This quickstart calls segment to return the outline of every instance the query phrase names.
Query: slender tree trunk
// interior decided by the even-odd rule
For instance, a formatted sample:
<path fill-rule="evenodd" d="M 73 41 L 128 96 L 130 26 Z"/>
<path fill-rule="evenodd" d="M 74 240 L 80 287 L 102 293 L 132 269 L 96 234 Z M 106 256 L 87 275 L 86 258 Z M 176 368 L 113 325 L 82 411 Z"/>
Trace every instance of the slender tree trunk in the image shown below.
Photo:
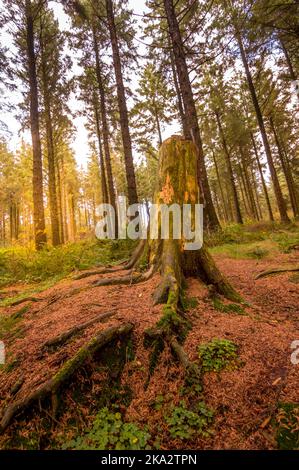
<path fill-rule="evenodd" d="M 113 61 L 115 73 L 117 89 L 118 104 L 120 115 L 120 122 L 124 154 L 129 203 L 130 205 L 138 203 L 137 191 L 133 161 L 132 146 L 129 128 L 128 112 L 122 73 L 122 66 L 120 58 L 119 48 L 116 28 L 112 0 L 106 0 L 106 5 L 107 17 L 113 56 Z"/>
<path fill-rule="evenodd" d="M 60 163 L 58 160 L 56 163 L 57 187 L 58 207 L 59 226 L 60 232 L 60 240 L 63 245 L 65 243 L 64 232 L 63 209 L 62 211 L 62 207 L 63 205 L 62 202 L 62 189 L 61 172 Z"/>
<path fill-rule="evenodd" d="M 245 190 L 248 197 L 249 205 L 251 213 L 251 217 L 254 219 L 258 220 L 259 219 L 256 206 L 251 182 L 249 176 L 248 169 L 248 165 L 249 163 L 245 156 L 242 146 L 240 144 L 239 149 L 239 150 L 241 158 L 241 165 L 244 177 L 245 186 Z"/>
<path fill-rule="evenodd" d="M 184 109 L 182 100 L 181 91 L 179 86 L 176 67 L 174 58 L 172 50 L 170 50 L 170 59 L 173 77 L 174 84 L 176 92 L 179 114 L 181 122 L 184 135 L 188 135 L 188 129 L 185 112 Z M 171 44 L 169 40 L 169 47 L 171 47 Z"/>
<path fill-rule="evenodd" d="M 257 211 L 258 219 L 261 220 L 263 219 L 263 216 L 261 208 L 257 181 L 253 166 L 251 164 L 250 166 L 250 176 L 253 183 L 253 185 L 254 197 Z"/>
<path fill-rule="evenodd" d="M 106 100 L 102 76 L 100 60 L 98 44 L 97 40 L 95 27 L 93 25 L 93 43 L 96 65 L 96 73 L 99 92 L 100 100 L 100 106 L 102 126 L 103 139 L 105 159 L 105 163 L 107 178 L 107 183 L 110 203 L 114 208 L 116 213 L 116 199 L 113 181 L 113 176 L 112 171 L 110 150 L 109 141 L 109 130 L 107 117 L 106 104 Z M 116 221 L 117 223 L 117 216 Z"/>
<path fill-rule="evenodd" d="M 280 41 L 282 48 L 286 61 L 288 67 L 291 80 L 296 80 L 297 78 L 292 64 L 291 59 L 288 52 L 282 39 L 280 37 Z"/>
<path fill-rule="evenodd" d="M 274 164 L 270 147 L 264 123 L 264 121 L 259 104 L 256 93 L 250 69 L 248 63 L 246 54 L 241 36 L 237 28 L 235 28 L 236 36 L 240 50 L 241 56 L 245 71 L 249 89 L 251 94 L 252 100 L 254 107 L 261 134 L 269 168 L 276 198 L 277 204 L 279 211 L 282 224 L 283 223 L 289 223 L 290 221 L 287 212 L 281 189 Z"/>
<path fill-rule="evenodd" d="M 212 151 L 213 159 L 214 163 L 216 172 L 217 180 L 220 192 L 221 197 L 221 201 L 223 208 L 224 218 L 227 223 L 228 221 L 228 216 L 227 212 L 226 203 L 224 196 L 223 190 L 220 177 L 219 170 L 215 154 L 213 148 Z"/>
<path fill-rule="evenodd" d="M 250 208 L 249 210 L 247 195 L 245 195 L 246 193 L 246 188 L 245 186 L 243 173 L 240 164 L 239 167 L 239 173 L 238 177 L 240 190 L 242 200 L 245 212 L 249 218 L 251 217 Z"/>
<path fill-rule="evenodd" d="M 45 219 L 44 212 L 43 189 L 42 157 L 39 122 L 39 114 L 38 91 L 36 71 L 36 61 L 34 43 L 34 23 L 31 0 L 26 0 L 25 6 L 26 10 L 26 33 L 27 55 L 29 81 L 30 95 L 30 121 L 32 142 L 33 158 L 33 195 L 34 217 L 34 223 L 35 245 L 37 250 L 40 250 L 46 244 L 47 240 L 45 229 Z"/>
<path fill-rule="evenodd" d="M 231 187 L 232 188 L 233 198 L 234 205 L 235 217 L 236 222 L 241 224 L 243 223 L 237 191 L 231 161 L 231 157 L 227 145 L 219 113 L 217 110 L 215 113 L 220 136 L 225 156 Z"/>
<path fill-rule="evenodd" d="M 287 185 L 290 198 L 291 205 L 294 216 L 295 217 L 297 216 L 299 212 L 297 203 L 295 190 L 291 174 L 290 173 L 287 165 L 285 159 L 277 132 L 274 123 L 272 116 L 271 116 L 269 120 L 271 129 L 273 133 L 278 152 L 279 157 Z"/>
<path fill-rule="evenodd" d="M 174 0 L 164 0 L 164 5 L 167 18 L 169 33 L 173 49 L 176 68 L 178 76 L 179 85 L 184 107 L 187 127 L 185 130 L 185 138 L 193 140 L 198 150 L 198 181 L 202 191 L 201 191 L 207 217 L 206 218 L 209 224 L 209 228 L 216 229 L 220 227 L 219 223 L 213 203 L 209 186 L 205 164 L 201 137 L 198 122 L 196 108 L 187 66 L 185 52 L 173 1 Z"/>
<path fill-rule="evenodd" d="M 257 164 L 260 176 L 266 203 L 269 217 L 270 221 L 274 222 L 274 218 L 272 209 L 268 192 L 263 173 L 258 153 L 254 137 L 252 131 L 251 134 L 251 138 L 253 146 Z"/>
<path fill-rule="evenodd" d="M 162 145 L 162 135 L 160 121 L 158 115 L 157 109 L 156 108 L 156 104 L 154 107 L 155 118 L 157 130 L 158 135 L 159 147 Z"/>
<path fill-rule="evenodd" d="M 58 211 L 58 209 L 56 179 L 55 158 L 55 153 L 53 135 L 52 117 L 50 100 L 50 96 L 46 66 L 43 51 L 43 37 L 40 42 L 41 46 L 42 62 L 43 99 L 44 103 L 46 133 L 47 149 L 48 172 L 49 184 L 49 192 L 50 214 L 51 221 L 52 241 L 53 246 L 56 246 L 60 244 L 60 233 Z"/>
<path fill-rule="evenodd" d="M 108 196 L 107 184 L 106 180 L 105 167 L 104 162 L 102 145 L 101 138 L 100 120 L 99 116 L 97 98 L 95 93 L 93 99 L 94 114 L 95 116 L 96 130 L 98 142 L 99 152 L 99 159 L 100 177 L 101 181 L 102 199 L 105 204 L 109 201 Z"/>

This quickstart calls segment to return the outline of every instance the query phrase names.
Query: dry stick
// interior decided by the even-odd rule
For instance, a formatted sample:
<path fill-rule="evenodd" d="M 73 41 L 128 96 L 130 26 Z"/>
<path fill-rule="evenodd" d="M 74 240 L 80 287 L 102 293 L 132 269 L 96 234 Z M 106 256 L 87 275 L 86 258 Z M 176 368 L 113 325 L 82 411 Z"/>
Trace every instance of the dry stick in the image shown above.
<path fill-rule="evenodd" d="M 290 272 L 299 271 L 299 266 L 294 266 L 292 267 L 288 267 L 274 268 L 261 272 L 254 278 L 257 279 L 268 276 L 269 275 L 279 273 Z"/>
<path fill-rule="evenodd" d="M 64 364 L 60 370 L 51 378 L 35 390 L 23 398 L 12 402 L 5 410 L 0 425 L 0 434 L 2 434 L 10 424 L 14 417 L 20 412 L 28 408 L 33 403 L 42 399 L 47 395 L 56 393 L 62 384 L 73 375 L 73 374 L 85 361 L 88 357 L 92 357 L 98 350 L 120 336 L 130 333 L 134 326 L 128 322 L 117 327 L 111 327 L 95 336 L 91 340 L 78 350 L 76 354 Z"/>
<path fill-rule="evenodd" d="M 106 312 L 86 322 L 76 326 L 47 341 L 46 341 L 42 347 L 42 349 L 47 348 L 51 348 L 62 345 L 64 343 L 73 336 L 97 322 L 101 322 L 107 319 L 116 314 L 116 309 L 110 312 Z"/>

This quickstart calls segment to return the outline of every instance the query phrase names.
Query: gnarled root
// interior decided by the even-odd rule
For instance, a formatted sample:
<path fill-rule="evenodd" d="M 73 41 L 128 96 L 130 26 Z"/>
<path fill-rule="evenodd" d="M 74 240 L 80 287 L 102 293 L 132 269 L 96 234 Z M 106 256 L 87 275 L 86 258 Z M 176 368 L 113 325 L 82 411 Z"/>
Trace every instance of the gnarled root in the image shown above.
<path fill-rule="evenodd" d="M 106 278 L 102 279 L 92 282 L 92 284 L 94 287 L 114 285 L 131 285 L 136 284 L 147 281 L 148 280 L 152 277 L 156 270 L 156 266 L 152 265 L 149 270 L 144 273 L 142 273 L 132 274 L 120 277 L 114 278 Z"/>
<path fill-rule="evenodd" d="M 272 274 L 277 274 L 287 272 L 295 272 L 299 271 L 299 266 L 293 266 L 288 267 L 283 267 L 273 268 L 262 272 L 258 274 L 255 278 L 256 280 L 261 278 L 264 277 L 268 276 Z"/>
<path fill-rule="evenodd" d="M 25 410 L 35 402 L 44 398 L 49 395 L 55 396 L 57 391 L 74 373 L 85 361 L 89 357 L 93 356 L 98 350 L 119 337 L 130 333 L 133 329 L 133 325 L 129 323 L 126 323 L 117 327 L 111 327 L 94 337 L 82 347 L 79 350 L 72 358 L 68 360 L 56 374 L 46 382 L 23 398 L 13 401 L 5 410 L 0 423 L 0 434 L 3 433 L 17 414 Z"/>
<path fill-rule="evenodd" d="M 42 348 L 45 349 L 51 349 L 60 346 L 66 342 L 71 338 L 76 335 L 80 332 L 98 322 L 102 322 L 108 319 L 112 316 L 116 314 L 116 310 L 104 313 L 86 322 L 76 326 L 47 341 L 44 344 Z"/>
<path fill-rule="evenodd" d="M 75 280 L 79 280 L 96 275 L 105 274 L 123 271 L 130 270 L 134 268 L 141 257 L 144 251 L 146 244 L 146 240 L 141 240 L 138 244 L 131 257 L 130 260 L 121 265 L 118 265 L 114 267 L 104 267 L 100 269 L 91 271 L 86 271 L 81 273 L 73 278 Z"/>

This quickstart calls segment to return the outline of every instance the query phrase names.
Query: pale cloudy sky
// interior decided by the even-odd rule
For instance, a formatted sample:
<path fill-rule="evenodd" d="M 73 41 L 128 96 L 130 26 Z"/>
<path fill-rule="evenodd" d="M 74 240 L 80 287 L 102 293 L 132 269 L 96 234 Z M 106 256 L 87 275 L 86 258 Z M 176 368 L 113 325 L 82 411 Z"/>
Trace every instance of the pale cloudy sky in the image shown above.
<path fill-rule="evenodd" d="M 22 133 L 16 115 L 18 111 L 17 104 L 23 100 L 18 90 L 13 92 L 4 92 L 5 100 L 7 104 L 12 104 L 16 106 L 16 111 L 2 111 L 1 116 L 1 120 L 7 125 L 9 132 L 7 139 L 11 150 L 16 150 L 22 138 L 30 142 L 30 135 L 29 130 Z M 72 145 L 75 152 L 76 158 L 79 165 L 85 165 L 90 151 L 88 143 L 87 132 L 84 125 L 85 121 L 84 117 L 77 116 L 74 120 L 76 131 Z M 50 5 L 59 21 L 60 26 L 63 30 L 69 28 L 69 21 L 63 10 L 62 5 L 58 2 L 51 1 Z M 145 0 L 129 0 L 129 4 L 136 14 L 141 14 L 146 11 Z M 82 103 L 73 96 L 70 101 L 70 107 L 73 112 L 80 110 Z M 11 47 L 11 37 L 3 30 L 0 35 L 1 43 Z M 164 137 L 178 131 L 178 125 L 168 126 L 164 133 Z M 72 74 L 80 73 L 80 68 L 76 65 L 76 61 L 74 56 L 74 64 Z M 137 84 L 137 79 L 133 79 L 131 87 L 136 88 Z M 0 0 L 0 7 L 2 7 L 2 0 Z M 143 48 L 138 42 L 138 47 Z"/>

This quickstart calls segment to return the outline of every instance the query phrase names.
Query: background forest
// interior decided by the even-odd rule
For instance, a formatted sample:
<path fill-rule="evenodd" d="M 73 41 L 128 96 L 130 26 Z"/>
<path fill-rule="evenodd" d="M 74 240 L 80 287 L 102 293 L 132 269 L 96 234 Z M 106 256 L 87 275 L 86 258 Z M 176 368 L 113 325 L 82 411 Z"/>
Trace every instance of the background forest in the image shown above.
<path fill-rule="evenodd" d="M 299 279 L 299 145 L 298 122 L 299 96 L 299 0 L 56 0 L 0 0 L 0 429 L 0 449 L 298 449 Z M 184 250 L 175 237 L 153 240 L 97 240 L 95 234 L 98 204 L 109 203 L 116 209 L 118 196 L 126 196 L 128 204 L 142 203 L 145 215 L 153 202 L 204 204 L 204 243 L 200 250 Z"/>
<path fill-rule="evenodd" d="M 68 20 L 61 31 L 54 2 L 38 1 L 2 1 L 1 21 L 4 33 L 1 52 L 2 109 L 17 114 L 22 131 L 31 129 L 32 141 L 27 132 L 13 151 L 7 123 L 2 121 L 1 153 L 0 238 L 2 245 L 35 243 L 37 250 L 46 242 L 54 246 L 75 240 L 94 228 L 96 217 L 96 205 L 110 201 L 113 206 L 118 195 L 127 194 L 130 203 L 152 201 L 157 169 L 157 153 L 163 138 L 172 132 L 190 134 L 190 121 L 197 115 L 198 123 L 194 137 L 200 149 L 207 225 L 213 229 L 226 224 L 265 220 L 287 222 L 298 215 L 298 93 L 295 88 L 298 68 L 298 3 L 292 1 L 280 2 L 259 0 L 254 2 L 201 1 L 178 1 L 174 6 L 148 1 L 143 15 L 136 14 L 128 2 L 62 2 Z M 84 116 L 89 135 L 90 155 L 77 155 L 72 141 L 78 130 L 73 124 L 73 100 L 82 102 L 80 113 Z M 170 14 L 180 27 L 180 45 L 171 35 L 167 20 Z M 17 107 L 13 107 L 10 98 L 17 88 L 24 98 Z M 182 60 L 186 65 L 189 80 L 185 80 Z"/>

